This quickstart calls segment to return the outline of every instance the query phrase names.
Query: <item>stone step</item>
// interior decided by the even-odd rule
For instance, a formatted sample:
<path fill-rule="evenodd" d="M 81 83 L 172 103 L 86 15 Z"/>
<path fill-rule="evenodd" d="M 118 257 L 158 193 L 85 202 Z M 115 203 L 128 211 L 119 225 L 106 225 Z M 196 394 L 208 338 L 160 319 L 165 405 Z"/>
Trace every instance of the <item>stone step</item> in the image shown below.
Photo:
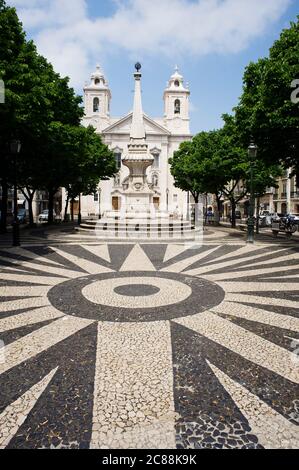
<path fill-rule="evenodd" d="M 175 242 L 194 241 L 196 238 L 195 233 L 183 234 L 180 237 L 178 234 L 174 234 L 174 236 L 167 236 L 164 234 L 159 235 L 161 236 L 150 234 L 138 234 L 138 236 L 135 234 L 131 234 L 133 235 L 120 233 L 119 234 L 111 233 L 112 234 L 102 232 L 98 233 L 94 232 L 94 239 L 109 240 L 122 240 L 139 241 L 143 240 L 150 241 L 170 241 Z M 78 235 L 80 233 L 86 233 L 78 231 Z"/>
<path fill-rule="evenodd" d="M 193 232 L 195 229 L 192 227 L 177 228 L 161 227 L 162 228 L 155 227 L 145 228 L 147 227 L 137 229 L 134 227 L 121 227 L 117 228 L 113 227 L 106 228 L 100 227 L 95 227 L 91 228 L 87 226 L 81 225 L 80 229 L 87 232 L 94 232 L 101 233 L 99 232 L 108 233 L 117 233 L 115 232 L 132 233 L 175 233 L 177 234 L 182 233 Z"/>
<path fill-rule="evenodd" d="M 93 235 L 95 238 L 102 239 L 135 240 L 133 239 L 140 240 L 166 240 L 176 241 L 193 240 L 201 235 L 200 231 L 189 228 L 182 231 L 180 230 L 175 230 L 171 231 L 167 230 L 149 230 L 151 231 L 144 230 L 140 231 L 132 230 L 101 230 L 95 229 L 91 230 L 87 228 L 81 226 L 76 228 L 77 233 Z"/>
<path fill-rule="evenodd" d="M 127 219 L 117 220 L 104 218 L 106 219 L 90 219 L 84 220 L 80 226 L 76 228 L 77 233 L 88 234 L 93 235 L 97 238 L 104 239 L 131 240 L 155 240 L 160 241 L 165 240 L 178 241 L 193 240 L 200 235 L 200 231 L 194 227 L 190 221 L 180 220 L 134 219 Z"/>
<path fill-rule="evenodd" d="M 102 225 L 109 226 L 119 225 L 122 226 L 137 226 L 135 225 L 145 226 L 149 225 L 154 226 L 183 226 L 181 225 L 186 226 L 192 225 L 190 221 L 177 221 L 173 222 L 169 221 L 160 221 L 156 220 L 144 221 L 140 222 L 128 220 L 129 221 L 106 221 L 108 222 L 97 220 L 99 221 L 92 221 L 86 220 L 82 223 L 91 227 L 96 226 L 104 226 Z"/>
<path fill-rule="evenodd" d="M 108 225 L 95 225 L 93 226 L 83 223 L 79 227 L 92 231 L 97 230 L 101 230 L 105 231 L 110 230 L 132 230 L 143 231 L 152 230 L 167 231 L 171 230 L 173 231 L 190 230 L 194 230 L 194 225 L 181 225 L 177 226 L 165 225 L 141 225 L 137 224 L 131 225 L 120 225 L 116 224 Z"/>
<path fill-rule="evenodd" d="M 82 228 L 89 230 L 133 230 L 140 231 L 145 230 L 146 232 L 149 228 L 150 230 L 169 231 L 179 231 L 188 229 L 192 229 L 192 223 L 178 223 L 174 224 L 170 223 L 166 224 L 167 223 L 155 223 L 157 222 L 151 223 L 93 223 L 83 222 L 81 225 Z"/>

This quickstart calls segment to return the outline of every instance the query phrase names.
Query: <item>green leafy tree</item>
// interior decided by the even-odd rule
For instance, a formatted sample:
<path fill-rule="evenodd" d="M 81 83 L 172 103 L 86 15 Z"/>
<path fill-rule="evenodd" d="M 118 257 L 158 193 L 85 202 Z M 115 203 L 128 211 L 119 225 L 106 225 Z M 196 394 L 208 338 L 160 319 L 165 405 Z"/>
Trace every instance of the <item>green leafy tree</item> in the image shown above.
<path fill-rule="evenodd" d="M 46 168 L 50 180 L 52 174 L 57 175 L 57 182 L 61 173 L 67 176 L 69 168 L 68 157 L 62 149 L 62 142 L 59 136 L 55 136 L 55 130 L 59 125 L 72 126 L 79 126 L 83 113 L 80 97 L 76 96 L 73 89 L 69 87 L 69 79 L 60 77 L 46 59 L 39 55 L 32 41 L 27 41 L 14 8 L 6 7 L 5 2 L 1 0 L 0 5 L 0 78 L 5 82 L 6 92 L 5 104 L 0 106 L 0 138 L 1 164 L 1 182 L 4 195 L 2 199 L 2 214 L 1 221 L 4 229 L 6 224 L 7 187 L 13 183 L 14 174 L 9 153 L 9 142 L 14 138 L 20 139 L 22 143 L 22 151 L 18 158 L 18 170 L 17 177 L 18 183 L 28 201 L 30 221 L 33 222 L 32 203 L 36 190 L 44 187 L 44 175 Z M 53 156 L 53 149 L 56 137 L 60 158 L 59 163 Z M 53 184 L 50 190 L 50 197 L 49 206 L 53 205 Z"/>
<path fill-rule="evenodd" d="M 67 192 L 67 198 L 65 210 L 65 219 L 66 217 L 68 204 L 70 200 L 74 200 L 79 194 L 88 195 L 95 193 L 98 188 L 100 180 L 107 180 L 117 173 L 117 169 L 113 153 L 102 141 L 101 137 L 97 135 L 94 128 L 90 127 L 86 128 L 80 127 L 75 129 L 78 141 L 77 150 L 72 152 L 71 167 L 67 177 L 67 182 L 65 185 Z"/>
<path fill-rule="evenodd" d="M 200 194 L 209 193 L 215 194 L 219 201 L 220 195 L 224 195 L 230 202 L 231 208 L 231 221 L 234 228 L 236 221 L 235 217 L 236 205 L 250 193 L 250 164 L 247 148 L 242 147 L 233 116 L 225 115 L 223 117 L 225 123 L 222 129 L 197 134 L 190 142 L 182 143 L 179 149 L 170 160 L 171 170 L 175 180 L 175 185 L 181 189 L 189 191 L 195 196 L 195 202 L 198 202 Z M 268 166 L 261 161 L 256 161 L 254 169 L 254 186 L 259 195 L 264 194 L 267 186 L 276 186 L 276 176 L 281 174 L 280 167 L 276 165 Z"/>
<path fill-rule="evenodd" d="M 270 50 L 269 57 L 261 59 L 254 63 L 250 63 L 244 73 L 244 89 L 238 105 L 235 109 L 238 131 L 244 145 L 248 144 L 252 134 L 259 148 L 258 158 L 269 164 L 280 163 L 286 168 L 294 167 L 294 171 L 299 177 L 299 103 L 291 101 L 291 94 L 293 90 L 291 86 L 293 81 L 299 78 L 299 16 L 297 21 L 291 23 L 290 28 L 283 30 L 280 37 Z"/>
<path fill-rule="evenodd" d="M 171 173 L 174 178 L 174 185 L 182 190 L 190 192 L 194 199 L 195 203 L 198 203 L 200 195 L 204 192 L 204 188 L 201 176 L 201 163 L 193 141 L 189 142 L 184 142 L 180 145 L 179 150 L 175 152 L 173 158 L 169 158 L 169 162 L 171 167 Z"/>
<path fill-rule="evenodd" d="M 97 135 L 92 127 L 86 128 L 82 126 L 72 126 L 56 122 L 52 122 L 48 128 L 47 140 L 42 141 L 44 148 L 41 148 L 43 158 L 36 161 L 36 167 L 35 172 L 38 176 L 39 187 L 47 190 L 49 195 L 49 218 L 48 222 L 52 224 L 53 210 L 53 200 L 54 196 L 60 187 L 65 187 L 69 189 L 71 198 L 75 198 L 79 193 L 88 194 L 95 192 L 101 179 L 107 179 L 114 175 L 117 171 L 113 154 Z"/>
<path fill-rule="evenodd" d="M 68 78 L 62 78 L 54 72 L 53 67 L 42 57 L 36 54 L 34 62 L 30 64 L 31 77 L 31 89 L 23 101 L 21 112 L 19 133 L 22 143 L 22 152 L 19 164 L 19 186 L 27 188 L 24 194 L 31 208 L 35 190 L 45 188 L 45 171 L 47 172 L 49 186 L 46 186 L 49 196 L 49 223 L 52 223 L 53 211 L 53 198 L 59 187 L 62 180 L 66 178 L 70 170 L 68 151 L 74 151 L 68 140 L 68 135 L 71 127 L 78 127 L 84 110 L 80 107 L 81 98 L 76 96 L 73 89 L 68 86 Z M 30 210 L 30 220 L 32 216 L 32 208 Z M 52 181 L 57 177 L 56 184 Z M 53 154 L 57 151 L 56 156 Z"/>
<path fill-rule="evenodd" d="M 5 103 L 0 103 L 0 180 L 2 189 L 1 212 L 1 231 L 6 231 L 8 189 L 9 183 L 13 178 L 9 152 L 9 142 L 13 139 L 16 120 L 17 111 L 21 101 L 20 96 L 23 92 L 23 88 L 20 83 L 18 87 L 15 82 L 18 75 L 21 69 L 21 65 L 18 59 L 20 51 L 25 43 L 25 35 L 14 8 L 7 7 L 4 1 L 0 0 L 0 79 L 5 83 Z"/>

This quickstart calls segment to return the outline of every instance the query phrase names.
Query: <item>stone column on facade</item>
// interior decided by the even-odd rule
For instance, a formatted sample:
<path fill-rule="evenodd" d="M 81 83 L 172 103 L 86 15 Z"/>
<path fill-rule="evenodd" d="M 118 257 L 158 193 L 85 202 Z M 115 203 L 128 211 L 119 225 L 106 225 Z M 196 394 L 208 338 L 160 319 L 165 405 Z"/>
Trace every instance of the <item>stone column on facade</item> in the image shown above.
<path fill-rule="evenodd" d="M 160 163 L 161 167 L 161 176 L 162 176 L 164 172 L 164 180 L 161 189 L 161 199 L 162 199 L 161 203 L 161 207 L 162 211 L 167 211 L 167 191 L 169 188 L 169 165 L 168 160 L 170 156 L 169 155 L 169 147 L 168 142 L 162 142 L 161 147 L 162 148 L 161 155 L 161 159 Z M 164 157 L 166 163 L 165 167 L 164 167 L 163 163 Z"/>

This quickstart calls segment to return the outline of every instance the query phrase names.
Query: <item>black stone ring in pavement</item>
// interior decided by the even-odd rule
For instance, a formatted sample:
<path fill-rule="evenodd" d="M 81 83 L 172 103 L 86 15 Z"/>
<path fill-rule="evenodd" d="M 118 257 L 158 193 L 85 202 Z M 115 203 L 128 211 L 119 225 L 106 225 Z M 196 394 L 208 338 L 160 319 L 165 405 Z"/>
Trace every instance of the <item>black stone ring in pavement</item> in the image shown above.
<path fill-rule="evenodd" d="M 181 274 L 161 272 L 114 272 L 88 276 L 70 280 L 53 287 L 48 294 L 48 298 L 55 308 L 69 315 L 102 321 L 115 322 L 142 322 L 168 320 L 196 314 L 211 309 L 223 301 L 225 294 L 221 287 L 210 281 Z"/>

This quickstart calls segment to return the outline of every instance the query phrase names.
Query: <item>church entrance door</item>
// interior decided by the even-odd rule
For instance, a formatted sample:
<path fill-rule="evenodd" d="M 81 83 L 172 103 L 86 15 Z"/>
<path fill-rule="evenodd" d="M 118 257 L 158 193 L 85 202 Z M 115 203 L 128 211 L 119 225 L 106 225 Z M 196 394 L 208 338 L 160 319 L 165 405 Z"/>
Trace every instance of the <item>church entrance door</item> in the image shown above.
<path fill-rule="evenodd" d="M 160 199 L 159 197 L 155 197 L 153 198 L 153 202 L 155 209 L 155 210 L 159 210 L 160 206 Z"/>
<path fill-rule="evenodd" d="M 112 197 L 112 207 L 114 211 L 119 211 L 120 209 L 120 198 L 116 196 L 117 197 Z"/>

